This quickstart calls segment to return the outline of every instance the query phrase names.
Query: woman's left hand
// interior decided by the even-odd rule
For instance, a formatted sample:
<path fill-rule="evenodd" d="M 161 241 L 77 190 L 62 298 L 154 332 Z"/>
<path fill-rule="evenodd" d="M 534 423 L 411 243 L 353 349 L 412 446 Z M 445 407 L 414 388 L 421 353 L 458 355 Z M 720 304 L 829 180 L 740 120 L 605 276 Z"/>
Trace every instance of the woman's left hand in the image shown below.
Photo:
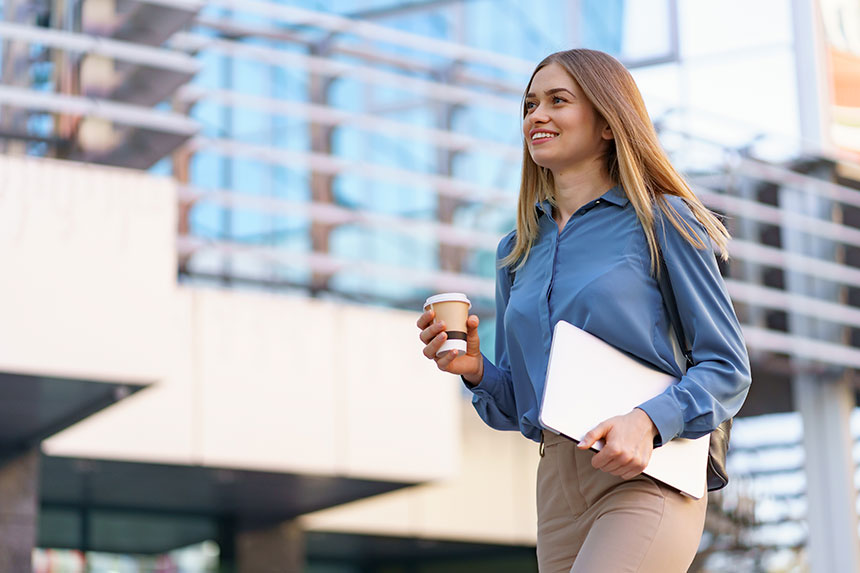
<path fill-rule="evenodd" d="M 602 448 L 592 459 L 593 467 L 624 479 L 630 479 L 640 474 L 648 464 L 653 450 L 653 439 L 657 434 L 657 430 L 650 418 L 643 410 L 636 408 L 628 414 L 607 419 L 588 432 L 577 446 L 581 449 L 587 449 L 600 439 L 605 442 Z"/>

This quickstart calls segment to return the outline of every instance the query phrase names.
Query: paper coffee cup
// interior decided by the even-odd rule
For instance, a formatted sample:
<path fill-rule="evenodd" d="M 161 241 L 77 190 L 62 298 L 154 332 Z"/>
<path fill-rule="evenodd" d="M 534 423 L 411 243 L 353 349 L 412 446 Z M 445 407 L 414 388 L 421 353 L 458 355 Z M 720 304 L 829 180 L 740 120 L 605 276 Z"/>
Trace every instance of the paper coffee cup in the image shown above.
<path fill-rule="evenodd" d="M 462 353 L 466 351 L 467 344 L 466 339 L 467 330 L 466 323 L 471 304 L 467 296 L 462 293 L 441 293 L 429 297 L 424 304 L 424 310 L 426 311 L 432 308 L 435 312 L 434 323 L 440 321 L 445 322 L 447 339 L 436 353 L 438 357 L 448 351 L 456 349 Z"/>

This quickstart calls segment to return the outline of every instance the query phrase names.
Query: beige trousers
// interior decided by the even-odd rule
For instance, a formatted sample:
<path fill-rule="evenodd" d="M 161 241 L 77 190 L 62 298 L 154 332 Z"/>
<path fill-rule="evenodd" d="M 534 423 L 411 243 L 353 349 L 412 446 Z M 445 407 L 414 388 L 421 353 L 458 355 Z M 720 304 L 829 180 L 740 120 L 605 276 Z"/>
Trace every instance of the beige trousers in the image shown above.
<path fill-rule="evenodd" d="M 594 469 L 590 462 L 594 452 L 579 450 L 572 440 L 544 431 L 545 448 L 539 464 L 537 482 L 538 533 L 537 538 L 537 554 L 540 573 L 619 573 L 623 572 L 660 573 L 679 573 L 687 571 L 697 551 L 703 530 L 707 499 L 694 500 L 644 475 L 628 480 Z"/>

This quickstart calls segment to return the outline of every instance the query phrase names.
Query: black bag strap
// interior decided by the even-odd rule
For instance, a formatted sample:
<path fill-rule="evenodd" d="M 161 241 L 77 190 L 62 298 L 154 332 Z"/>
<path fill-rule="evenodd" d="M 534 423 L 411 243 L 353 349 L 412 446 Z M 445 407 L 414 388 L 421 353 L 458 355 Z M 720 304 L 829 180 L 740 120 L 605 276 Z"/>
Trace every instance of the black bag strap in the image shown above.
<path fill-rule="evenodd" d="M 666 263 L 663 255 L 658 246 L 658 250 L 660 258 L 660 269 L 658 277 L 658 285 L 671 323 L 681 351 L 686 361 L 686 370 L 693 366 L 692 354 L 687 341 L 680 318 Z"/>

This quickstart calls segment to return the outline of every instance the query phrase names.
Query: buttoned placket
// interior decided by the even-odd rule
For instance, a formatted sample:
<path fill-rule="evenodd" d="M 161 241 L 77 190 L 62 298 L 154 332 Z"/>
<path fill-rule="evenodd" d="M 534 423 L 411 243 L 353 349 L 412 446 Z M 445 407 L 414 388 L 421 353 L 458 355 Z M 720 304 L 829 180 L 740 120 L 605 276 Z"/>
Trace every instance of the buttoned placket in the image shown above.
<path fill-rule="evenodd" d="M 570 218 L 565 224 L 563 228 L 557 232 L 553 238 L 554 242 L 553 249 L 553 256 L 550 279 L 546 294 L 547 300 L 547 310 L 552 311 L 549 307 L 549 299 L 554 285 L 558 261 L 558 251 L 561 240 L 565 233 L 570 234 L 569 228 L 572 227 L 587 213 L 603 201 L 600 199 L 596 199 L 579 208 Z"/>
<path fill-rule="evenodd" d="M 550 298 L 554 285 L 558 262 L 558 252 L 561 239 L 572 232 L 572 229 L 583 216 L 595 207 L 603 203 L 602 199 L 598 198 L 582 206 L 571 216 L 562 229 L 558 230 L 558 226 L 551 214 L 547 213 L 549 220 L 556 230 L 552 235 L 552 259 L 550 269 L 550 276 L 541 302 L 545 311 L 543 323 L 544 329 L 544 342 L 545 352 L 549 353 L 551 347 L 552 333 L 552 324 L 551 322 L 552 310 L 550 306 Z"/>

